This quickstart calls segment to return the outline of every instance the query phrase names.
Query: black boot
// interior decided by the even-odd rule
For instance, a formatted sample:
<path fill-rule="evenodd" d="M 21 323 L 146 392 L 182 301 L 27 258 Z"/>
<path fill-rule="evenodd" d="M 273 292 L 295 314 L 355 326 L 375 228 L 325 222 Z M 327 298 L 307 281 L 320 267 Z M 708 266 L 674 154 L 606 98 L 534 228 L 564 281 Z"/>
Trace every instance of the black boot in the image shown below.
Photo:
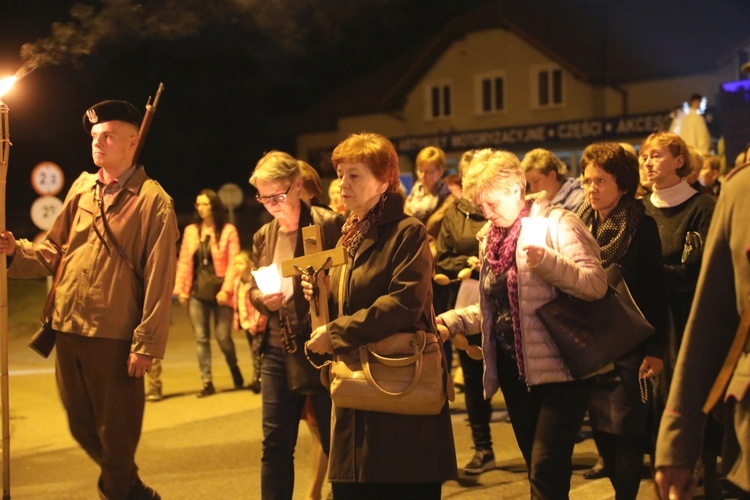
<path fill-rule="evenodd" d="M 216 392 L 214 386 L 212 382 L 208 382 L 203 385 L 203 387 L 201 391 L 197 393 L 197 397 L 201 398 L 204 397 L 212 395 Z"/>
<path fill-rule="evenodd" d="M 235 389 L 239 389 L 243 388 L 244 384 L 244 380 L 239 368 L 237 365 L 235 365 L 230 367 L 230 369 Z"/>
<path fill-rule="evenodd" d="M 138 478 L 135 484 L 131 488 L 128 494 L 128 500 L 160 500 L 161 496 L 152 488 L 144 484 L 142 480 Z"/>

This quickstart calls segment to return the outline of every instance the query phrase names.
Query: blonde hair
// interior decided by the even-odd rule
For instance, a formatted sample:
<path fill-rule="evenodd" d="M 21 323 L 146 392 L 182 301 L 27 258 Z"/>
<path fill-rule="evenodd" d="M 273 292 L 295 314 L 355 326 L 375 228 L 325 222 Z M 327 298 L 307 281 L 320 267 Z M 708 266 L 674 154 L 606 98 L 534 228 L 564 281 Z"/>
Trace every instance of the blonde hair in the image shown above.
<path fill-rule="evenodd" d="M 298 160 L 287 153 L 273 150 L 267 153 L 258 161 L 249 179 L 249 183 L 256 188 L 258 182 L 268 182 L 285 181 L 292 183 L 301 176 L 301 171 Z"/>
<path fill-rule="evenodd" d="M 440 148 L 433 146 L 429 146 L 422 149 L 418 154 L 416 158 L 416 166 L 418 167 L 426 163 L 431 163 L 441 170 L 445 170 L 447 161 L 445 152 Z"/>
<path fill-rule="evenodd" d="M 517 187 L 522 197 L 525 195 L 526 183 L 525 175 L 520 162 L 514 154 L 508 151 L 489 149 L 476 150 L 470 165 L 463 178 L 463 191 L 464 195 L 479 204 L 486 193 L 494 191 L 510 192 Z"/>
<path fill-rule="evenodd" d="M 311 201 L 315 202 L 319 201 L 319 198 L 323 192 L 323 187 L 321 179 L 318 173 L 311 165 L 304 161 L 298 160 L 300 168 L 302 180 L 302 188 L 310 195 Z"/>
<path fill-rule="evenodd" d="M 546 176 L 551 172 L 555 172 L 558 183 L 562 184 L 569 175 L 568 166 L 550 151 L 539 147 L 531 150 L 525 155 L 521 164 L 524 173 L 534 169 Z"/>
<path fill-rule="evenodd" d="M 667 148 L 674 157 L 682 156 L 683 162 L 681 166 L 676 170 L 676 174 L 681 178 L 689 175 L 692 170 L 691 157 L 686 142 L 678 135 L 670 132 L 658 131 L 648 136 L 641 144 L 640 150 L 641 156 L 648 148 Z"/>
<path fill-rule="evenodd" d="M 705 158 L 702 152 L 701 153 L 698 149 L 691 145 L 688 145 L 688 149 L 690 156 L 690 160 L 692 172 L 697 175 L 703 167 L 704 159 Z"/>

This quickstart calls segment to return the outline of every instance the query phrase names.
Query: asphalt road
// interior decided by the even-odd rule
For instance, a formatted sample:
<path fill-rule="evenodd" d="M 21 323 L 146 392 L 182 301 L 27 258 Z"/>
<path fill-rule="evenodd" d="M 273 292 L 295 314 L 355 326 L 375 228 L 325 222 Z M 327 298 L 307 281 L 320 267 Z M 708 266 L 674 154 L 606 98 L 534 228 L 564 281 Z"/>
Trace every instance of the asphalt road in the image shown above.
<path fill-rule="evenodd" d="M 160 402 L 147 404 L 143 432 L 137 457 L 142 478 L 166 499 L 260 499 L 261 417 L 260 397 L 248 391 L 231 391 L 231 378 L 217 345 L 213 346 L 214 381 L 218 392 L 213 396 L 199 399 L 194 396 L 200 385 L 194 342 L 185 309 L 176 305 L 163 374 L 166 398 Z M 54 352 L 50 359 L 43 359 L 26 347 L 27 331 L 10 333 L 9 352 L 10 417 L 10 484 L 3 487 L 14 499 L 97 499 L 96 484 L 98 469 L 70 437 L 54 381 Z M 492 499 L 528 498 L 528 484 L 522 459 L 508 423 L 498 421 L 491 424 L 498 468 L 480 475 L 447 482 L 443 488 L 443 498 Z M 594 442 L 587 440 L 577 446 L 573 457 L 575 468 L 570 498 L 599 500 L 615 497 L 607 479 L 587 481 L 581 475 L 595 462 Z M 462 393 L 453 405 L 453 426 L 459 467 L 466 464 L 473 454 Z M 304 423 L 300 427 L 295 466 L 297 475 L 294 499 L 302 499 L 307 488 L 310 462 L 310 435 Z M 250 352 L 244 337 L 237 333 L 235 337 L 241 367 L 247 376 L 250 372 Z M 654 498 L 652 481 L 643 480 L 639 499 L 650 500 Z M 502 398 L 492 402 L 499 411 L 503 408 Z M 327 483 L 323 491 L 324 499 L 329 490 Z"/>

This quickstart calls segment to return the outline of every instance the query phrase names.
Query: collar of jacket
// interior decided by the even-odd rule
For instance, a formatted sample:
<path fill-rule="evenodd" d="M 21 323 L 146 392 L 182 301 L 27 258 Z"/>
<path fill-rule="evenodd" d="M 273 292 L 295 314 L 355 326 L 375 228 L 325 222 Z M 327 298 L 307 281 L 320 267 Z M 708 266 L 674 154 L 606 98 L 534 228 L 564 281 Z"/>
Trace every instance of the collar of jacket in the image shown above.
<path fill-rule="evenodd" d="M 379 219 L 369 230 L 356 253 L 355 260 L 361 255 L 378 240 L 378 234 L 381 226 L 396 223 L 408 217 L 404 212 L 404 197 L 399 193 L 385 193 L 386 198 L 384 206 Z"/>
<path fill-rule="evenodd" d="M 461 198 L 456 204 L 456 209 L 467 218 L 469 218 L 475 221 L 482 221 L 486 220 L 482 213 L 480 209 L 469 200 L 465 198 Z"/>

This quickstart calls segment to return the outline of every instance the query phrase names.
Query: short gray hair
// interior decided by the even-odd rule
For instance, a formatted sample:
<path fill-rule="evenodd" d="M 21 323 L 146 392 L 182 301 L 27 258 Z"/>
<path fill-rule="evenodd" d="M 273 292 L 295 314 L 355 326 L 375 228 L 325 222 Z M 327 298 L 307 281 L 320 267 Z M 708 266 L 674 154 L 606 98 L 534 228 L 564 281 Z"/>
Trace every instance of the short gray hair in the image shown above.
<path fill-rule="evenodd" d="M 475 150 L 472 161 L 463 177 L 463 187 L 464 195 L 479 204 L 483 195 L 488 192 L 493 191 L 511 192 L 517 186 L 521 195 L 525 195 L 526 185 L 526 179 L 518 157 L 509 151 L 489 149 Z"/>
<path fill-rule="evenodd" d="M 258 161 L 249 179 L 249 183 L 256 188 L 258 182 L 268 182 L 285 181 L 292 183 L 301 176 L 301 171 L 298 160 L 287 153 L 273 150 L 267 153 Z"/>

